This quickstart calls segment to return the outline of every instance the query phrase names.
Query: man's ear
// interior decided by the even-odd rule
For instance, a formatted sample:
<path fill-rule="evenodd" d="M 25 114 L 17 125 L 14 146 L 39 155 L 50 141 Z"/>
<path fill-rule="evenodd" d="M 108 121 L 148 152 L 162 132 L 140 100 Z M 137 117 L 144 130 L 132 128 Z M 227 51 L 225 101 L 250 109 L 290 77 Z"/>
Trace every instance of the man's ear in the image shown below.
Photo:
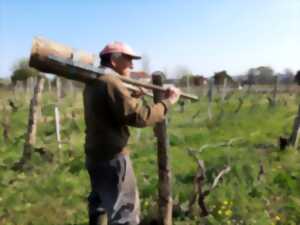
<path fill-rule="evenodd" d="M 110 61 L 111 65 L 115 68 L 117 63 L 116 62 L 111 56 Z"/>

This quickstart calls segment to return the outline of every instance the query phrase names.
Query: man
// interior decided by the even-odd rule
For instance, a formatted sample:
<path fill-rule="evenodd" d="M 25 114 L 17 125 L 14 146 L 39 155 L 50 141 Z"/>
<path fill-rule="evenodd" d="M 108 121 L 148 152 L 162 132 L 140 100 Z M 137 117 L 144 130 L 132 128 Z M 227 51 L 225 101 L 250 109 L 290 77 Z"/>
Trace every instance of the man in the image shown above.
<path fill-rule="evenodd" d="M 119 78 L 114 74 L 129 77 L 130 71 L 133 67 L 132 60 L 137 59 L 141 59 L 141 57 L 135 54 L 131 48 L 125 44 L 118 42 L 109 43 L 100 53 L 101 65 L 105 72 L 103 76 L 99 77 L 99 82 L 86 85 L 84 92 L 84 104 L 86 128 L 86 140 L 85 144 L 86 160 L 86 166 L 90 176 L 91 186 L 91 192 L 88 199 L 89 213 L 89 225 L 96 225 L 103 210 L 108 214 L 108 225 L 137 225 L 139 222 L 139 201 L 135 178 L 130 159 L 128 154 L 127 143 L 129 136 L 128 126 L 141 127 L 152 125 L 164 119 L 169 107 L 178 101 L 180 94 L 180 90 L 176 88 L 170 88 L 165 100 L 151 106 L 147 105 L 143 105 L 140 99 L 132 97 L 130 93 Z"/>

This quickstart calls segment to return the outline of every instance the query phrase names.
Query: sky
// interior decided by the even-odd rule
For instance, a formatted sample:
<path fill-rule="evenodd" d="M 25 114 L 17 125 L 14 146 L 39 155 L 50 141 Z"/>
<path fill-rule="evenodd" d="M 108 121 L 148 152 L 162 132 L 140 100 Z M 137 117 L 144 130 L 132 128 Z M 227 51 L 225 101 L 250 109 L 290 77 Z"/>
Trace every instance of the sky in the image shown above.
<path fill-rule="evenodd" d="M 146 56 L 151 72 L 158 70 L 165 71 L 169 77 L 175 77 L 180 70 L 185 69 L 190 71 L 194 74 L 209 76 L 220 70 L 225 70 L 232 75 L 239 75 L 245 73 L 250 67 L 265 66 L 272 66 L 276 72 L 281 72 L 288 68 L 295 72 L 300 69 L 300 0 L 192 0 L 188 1 L 178 0 L 146 0 L 142 1 L 134 0 L 89 0 L 83 1 L 59 0 L 0 0 L 0 77 L 7 77 L 11 75 L 13 65 L 23 57 L 29 57 L 33 38 L 39 36 L 79 49 L 85 50 L 92 53 L 97 53 L 110 41 L 121 41 L 130 45 L 137 53 Z M 135 70 L 142 70 L 143 62 L 135 61 Z"/>

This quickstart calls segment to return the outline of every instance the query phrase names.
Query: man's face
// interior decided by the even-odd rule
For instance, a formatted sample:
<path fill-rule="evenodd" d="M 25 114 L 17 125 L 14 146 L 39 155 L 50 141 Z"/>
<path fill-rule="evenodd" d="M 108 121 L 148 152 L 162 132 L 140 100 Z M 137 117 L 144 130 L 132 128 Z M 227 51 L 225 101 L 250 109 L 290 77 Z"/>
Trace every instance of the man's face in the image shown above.
<path fill-rule="evenodd" d="M 114 68 L 115 71 L 121 75 L 128 77 L 129 77 L 131 69 L 133 69 L 133 67 L 132 58 L 130 56 L 122 54 L 122 55 L 116 58 L 112 59 L 112 64 Z"/>

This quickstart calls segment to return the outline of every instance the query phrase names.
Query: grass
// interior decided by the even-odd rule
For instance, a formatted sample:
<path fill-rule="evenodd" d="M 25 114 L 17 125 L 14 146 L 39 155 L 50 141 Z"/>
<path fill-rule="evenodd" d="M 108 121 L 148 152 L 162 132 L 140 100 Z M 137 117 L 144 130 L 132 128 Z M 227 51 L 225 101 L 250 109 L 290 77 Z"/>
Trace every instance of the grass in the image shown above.
<path fill-rule="evenodd" d="M 291 224 L 300 224 L 300 152 L 292 148 L 283 151 L 278 148 L 278 136 L 289 135 L 297 112 L 298 97 L 281 94 L 277 107 L 269 107 L 266 95 L 252 94 L 244 98 L 244 104 L 239 112 L 235 113 L 241 95 L 237 93 L 224 103 L 224 111 L 221 117 L 220 101 L 216 95 L 212 104 L 213 120 L 207 118 L 207 100 L 203 96 L 198 103 L 187 104 L 184 114 L 179 112 L 179 107 L 172 108 L 168 122 L 169 147 L 172 176 L 173 198 L 177 208 L 174 212 L 174 225 L 203 224 Z M 7 114 L 0 114 L 0 122 L 8 115 L 10 122 L 9 142 L 5 143 L 2 135 L 0 135 L 0 224 L 48 225 L 53 224 L 87 224 L 86 198 L 89 192 L 89 179 L 84 167 L 84 126 L 81 94 L 78 93 L 75 97 L 68 96 L 58 103 L 61 112 L 63 148 L 58 150 L 55 136 L 54 115 L 55 96 L 47 93 L 43 97 L 42 113 L 45 119 L 39 122 L 36 147 L 42 147 L 54 155 L 54 162 L 46 162 L 38 153 L 34 153 L 31 163 L 34 169 L 18 173 L 9 168 L 21 157 L 26 129 L 28 112 L 28 98 L 11 96 L 6 92 L 1 92 L 1 105 L 6 107 Z M 131 128 L 131 137 L 129 145 L 132 151 L 131 157 L 134 165 L 140 192 L 143 217 L 148 219 L 157 215 L 157 178 L 156 147 L 153 129 L 150 127 L 142 130 Z M 229 165 L 231 170 L 219 184 L 217 188 L 208 195 L 206 203 L 211 215 L 204 218 L 199 216 L 199 208 L 195 205 L 193 212 L 187 215 L 186 210 L 193 188 L 193 181 L 197 167 L 195 162 L 187 153 L 187 148 L 198 150 L 197 156 L 205 162 L 207 178 L 205 188 L 209 187 L 221 169 Z M 13 112 L 6 104 L 8 98 L 13 99 L 19 108 L 17 112 Z M 265 174 L 258 180 L 258 175 L 262 164 Z M 226 146 L 218 146 L 219 143 L 227 143 L 231 140 L 236 140 Z M 200 112 L 196 118 L 192 118 L 198 111 Z M 0 127 L 0 133 L 4 132 Z"/>

